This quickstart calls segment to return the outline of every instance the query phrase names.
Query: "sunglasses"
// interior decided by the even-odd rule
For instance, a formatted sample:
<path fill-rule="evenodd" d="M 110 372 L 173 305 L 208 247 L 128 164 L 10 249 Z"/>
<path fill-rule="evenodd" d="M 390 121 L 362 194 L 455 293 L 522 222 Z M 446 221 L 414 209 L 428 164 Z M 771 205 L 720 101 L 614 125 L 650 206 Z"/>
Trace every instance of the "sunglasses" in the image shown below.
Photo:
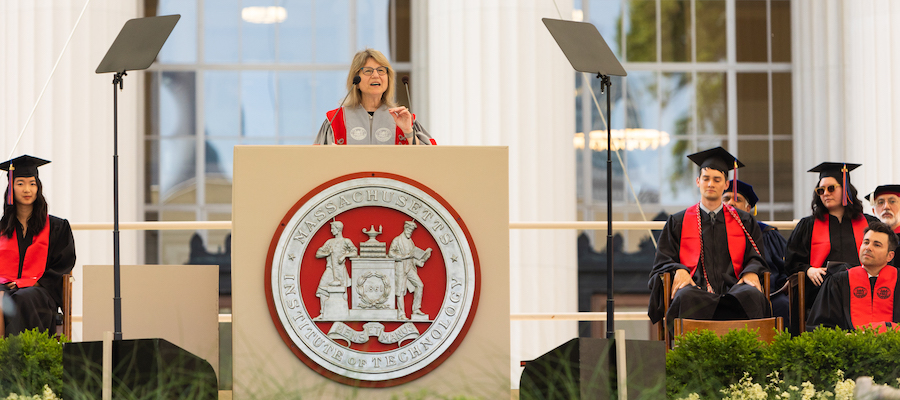
<path fill-rule="evenodd" d="M 826 190 L 827 190 L 828 193 L 833 193 L 836 189 L 836 188 L 841 186 L 836 184 L 834 185 L 824 186 L 818 187 L 814 189 L 816 194 L 822 196 L 820 195 L 824 195 Z"/>

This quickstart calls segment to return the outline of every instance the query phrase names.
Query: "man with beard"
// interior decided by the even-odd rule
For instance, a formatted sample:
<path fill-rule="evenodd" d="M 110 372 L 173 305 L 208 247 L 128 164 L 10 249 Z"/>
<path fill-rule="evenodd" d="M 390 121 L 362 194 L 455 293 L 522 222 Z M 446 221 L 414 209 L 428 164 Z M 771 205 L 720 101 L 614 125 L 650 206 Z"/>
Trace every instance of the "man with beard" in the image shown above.
<path fill-rule="evenodd" d="M 872 204 L 873 214 L 892 229 L 894 233 L 900 235 L 900 185 L 883 185 L 877 187 L 873 193 L 865 196 L 865 199 Z M 896 266 L 896 261 L 892 261 L 888 264 Z"/>

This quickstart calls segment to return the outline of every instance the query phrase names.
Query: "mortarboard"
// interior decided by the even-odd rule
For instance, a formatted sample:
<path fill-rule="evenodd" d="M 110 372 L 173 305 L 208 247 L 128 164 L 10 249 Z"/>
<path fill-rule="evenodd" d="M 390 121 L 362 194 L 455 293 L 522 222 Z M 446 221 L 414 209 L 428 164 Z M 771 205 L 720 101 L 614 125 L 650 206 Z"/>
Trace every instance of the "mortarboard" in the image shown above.
<path fill-rule="evenodd" d="M 879 186 L 875 189 L 873 193 L 867 194 L 865 197 L 866 200 L 874 203 L 875 199 L 879 196 L 887 193 L 894 194 L 900 197 L 900 185 L 890 184 L 892 185 L 883 185 Z"/>
<path fill-rule="evenodd" d="M 21 177 L 38 177 L 38 167 L 50 163 L 49 161 L 27 155 L 23 155 L 16 158 L 0 163 L 0 170 L 7 171 L 9 179 L 8 180 L 8 191 L 6 200 L 6 204 L 12 204 L 12 198 L 13 194 L 12 187 L 13 179 Z"/>
<path fill-rule="evenodd" d="M 752 185 L 751 185 L 739 180 L 730 180 L 728 187 L 725 191 L 735 191 L 743 196 L 746 200 L 750 206 L 754 208 L 754 215 L 756 215 L 756 205 L 759 200 L 758 196 L 754 192 Z M 736 183 L 736 190 L 735 187 L 735 181 Z"/>
<path fill-rule="evenodd" d="M 692 154 L 687 156 L 690 160 L 699 166 L 701 170 L 704 168 L 710 168 L 721 171 L 727 176 L 729 170 L 745 166 L 739 160 L 723 148 L 721 146 Z"/>
<path fill-rule="evenodd" d="M 846 206 L 848 204 L 852 203 L 852 201 L 849 197 L 850 176 L 849 172 L 861 166 L 861 164 L 828 162 L 823 162 L 807 171 L 812 172 L 819 173 L 819 181 L 826 177 L 831 177 L 836 179 L 844 189 L 843 192 L 842 205 Z"/>

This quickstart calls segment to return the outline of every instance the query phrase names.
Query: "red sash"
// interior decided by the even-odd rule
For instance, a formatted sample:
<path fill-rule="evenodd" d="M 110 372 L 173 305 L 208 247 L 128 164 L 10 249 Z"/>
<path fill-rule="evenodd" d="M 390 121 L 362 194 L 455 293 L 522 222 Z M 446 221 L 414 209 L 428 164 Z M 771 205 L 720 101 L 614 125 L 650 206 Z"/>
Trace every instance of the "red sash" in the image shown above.
<path fill-rule="evenodd" d="M 857 328 L 866 325 L 870 325 L 881 331 L 885 329 L 884 322 L 889 322 L 893 319 L 894 291 L 897 280 L 897 269 L 888 265 L 880 271 L 875 284 L 874 293 L 870 293 L 871 287 L 867 271 L 861 267 L 855 267 L 848 270 L 850 291 L 850 312 L 852 325 Z"/>
<path fill-rule="evenodd" d="M 900 226 L 898 226 L 898 227 L 894 229 L 894 233 L 900 235 Z"/>
<path fill-rule="evenodd" d="M 334 138 L 335 144 L 344 145 L 346 144 L 346 128 L 343 113 L 343 106 L 337 109 L 329 111 L 326 114 L 329 121 L 332 121 L 332 129 L 334 133 Z M 400 127 L 396 127 L 395 145 L 407 145 L 409 144 L 404 133 Z M 415 114 L 412 114 L 413 121 L 415 121 Z"/>
<path fill-rule="evenodd" d="M 697 224 L 699 204 L 688 208 L 685 212 L 682 228 L 679 253 L 680 263 L 688 267 L 692 277 L 699 263 L 701 249 L 699 224 Z M 728 248 L 736 277 L 740 277 L 740 272 L 742 271 L 746 242 L 745 234 L 739 223 L 726 208 L 732 208 L 728 205 L 724 205 L 722 212 L 724 212 L 727 237 Z"/>
<path fill-rule="evenodd" d="M 815 219 L 812 233 L 810 255 L 810 265 L 821 269 L 824 265 L 831 248 L 829 229 L 829 225 L 830 217 L 826 217 L 826 220 Z M 865 228 L 868 227 L 868 223 L 864 216 L 860 216 L 859 218 L 852 220 L 852 224 L 857 252 L 862 242 Z"/>
<path fill-rule="evenodd" d="M 27 248 L 21 276 L 18 275 L 19 261 L 19 251 L 17 239 L 17 234 L 13 234 L 11 238 L 8 238 L 4 235 L 0 235 L 0 277 L 16 282 L 16 285 L 21 288 L 30 287 L 34 285 L 42 276 L 46 268 L 49 240 L 49 216 L 42 230 L 34 237 L 31 245 Z"/>

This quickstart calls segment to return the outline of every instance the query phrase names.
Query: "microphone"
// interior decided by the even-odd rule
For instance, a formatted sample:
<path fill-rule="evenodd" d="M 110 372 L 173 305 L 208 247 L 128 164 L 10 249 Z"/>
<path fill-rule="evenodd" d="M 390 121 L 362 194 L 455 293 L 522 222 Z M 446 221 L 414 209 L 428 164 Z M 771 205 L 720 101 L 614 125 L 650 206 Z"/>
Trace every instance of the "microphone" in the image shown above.
<path fill-rule="evenodd" d="M 409 76 L 402 76 L 401 80 L 405 87 L 406 88 L 407 96 L 410 106 L 411 106 L 411 96 L 409 90 Z M 418 141 L 415 126 L 415 121 L 413 121 L 413 139 L 412 144 L 417 144 Z M 410 108 L 410 114 L 411 112 L 411 107 Z"/>
<path fill-rule="evenodd" d="M 349 96 L 355 88 L 361 81 L 361 79 L 358 75 L 353 78 L 351 87 L 340 104 L 340 107 L 342 107 L 344 103 Z M 338 114 L 337 111 L 332 118 L 328 120 L 329 127 L 332 129 L 332 144 L 337 144 L 335 141 L 334 129 L 332 124 L 333 120 Z"/>

